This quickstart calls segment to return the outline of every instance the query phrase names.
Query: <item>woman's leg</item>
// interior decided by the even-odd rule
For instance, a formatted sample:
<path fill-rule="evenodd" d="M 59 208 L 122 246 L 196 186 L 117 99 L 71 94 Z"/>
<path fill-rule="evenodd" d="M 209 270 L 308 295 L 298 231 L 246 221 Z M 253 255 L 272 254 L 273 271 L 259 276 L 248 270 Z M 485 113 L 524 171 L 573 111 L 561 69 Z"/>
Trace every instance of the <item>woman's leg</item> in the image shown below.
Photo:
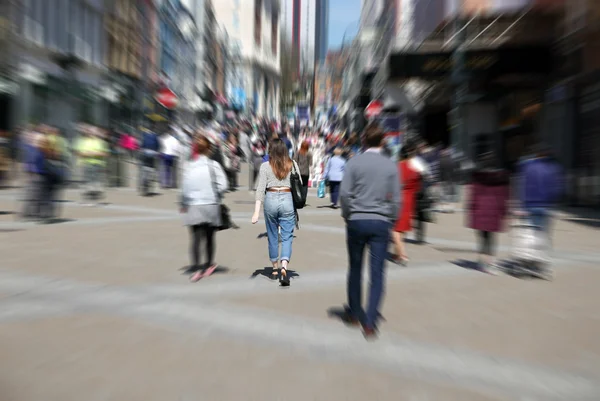
<path fill-rule="evenodd" d="M 302 183 L 304 189 L 306 190 L 308 189 L 309 181 L 310 176 L 308 175 L 301 175 Z"/>
<path fill-rule="evenodd" d="M 202 227 L 199 225 L 190 226 L 190 234 L 191 238 L 190 247 L 190 257 L 193 269 L 199 269 L 200 265 L 200 244 L 202 236 Z"/>
<path fill-rule="evenodd" d="M 269 258 L 275 270 L 278 267 L 279 257 L 279 243 L 278 238 L 279 222 L 276 196 L 281 194 L 267 193 L 265 198 L 264 209 L 264 216 L 267 233 Z"/>
<path fill-rule="evenodd" d="M 492 233 L 487 231 L 480 230 L 478 231 L 480 240 L 479 239 L 480 246 L 479 244 L 480 263 L 484 264 L 483 268 L 487 270 L 493 254 L 492 245 Z"/>
<path fill-rule="evenodd" d="M 282 195 L 286 198 L 282 199 L 278 221 L 281 235 L 281 269 L 280 282 L 282 286 L 289 286 L 290 282 L 287 270 L 292 254 L 292 247 L 295 225 L 296 227 L 296 212 L 293 203 L 292 195 L 290 193 Z"/>
<path fill-rule="evenodd" d="M 216 231 L 215 227 L 209 226 L 204 227 L 205 232 L 206 242 L 207 261 L 207 265 L 210 267 L 214 265 L 214 257 L 216 245 L 215 240 L 215 231 Z"/>

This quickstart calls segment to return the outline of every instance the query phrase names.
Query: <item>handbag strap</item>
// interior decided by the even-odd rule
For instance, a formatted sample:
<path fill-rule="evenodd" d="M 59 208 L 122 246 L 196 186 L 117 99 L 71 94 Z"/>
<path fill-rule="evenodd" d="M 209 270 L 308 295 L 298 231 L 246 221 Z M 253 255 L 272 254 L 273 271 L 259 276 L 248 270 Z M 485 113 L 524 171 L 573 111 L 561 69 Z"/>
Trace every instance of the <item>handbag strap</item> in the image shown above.
<path fill-rule="evenodd" d="M 211 181 L 211 185 L 215 196 L 218 202 L 221 203 L 222 199 L 221 195 L 218 191 L 216 184 L 216 177 L 214 171 L 214 170 L 211 164 L 213 162 L 210 160 L 207 161 L 209 173 Z"/>

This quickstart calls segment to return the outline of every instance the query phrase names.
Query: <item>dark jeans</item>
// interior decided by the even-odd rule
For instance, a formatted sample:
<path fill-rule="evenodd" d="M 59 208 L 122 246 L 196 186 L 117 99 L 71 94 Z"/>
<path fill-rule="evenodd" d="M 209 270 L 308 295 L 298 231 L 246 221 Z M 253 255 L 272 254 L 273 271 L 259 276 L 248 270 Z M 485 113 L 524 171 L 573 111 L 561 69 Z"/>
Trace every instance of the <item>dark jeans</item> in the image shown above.
<path fill-rule="evenodd" d="M 303 190 L 305 195 L 305 197 L 308 192 L 308 188 L 309 180 L 310 176 L 308 175 L 301 175 L 302 182 L 303 186 Z"/>
<path fill-rule="evenodd" d="M 162 155 L 163 162 L 162 181 L 162 188 L 175 188 L 175 175 L 174 177 L 175 172 L 176 158 L 175 156 L 166 155 Z"/>
<path fill-rule="evenodd" d="M 331 201 L 333 205 L 337 205 L 339 196 L 339 191 L 341 182 L 339 181 L 329 181 L 329 185 L 330 191 Z"/>
<path fill-rule="evenodd" d="M 425 243 L 426 233 L 426 223 L 424 220 L 424 214 L 422 211 L 418 211 L 417 214 L 416 224 L 415 237 L 417 243 L 421 244 Z"/>
<path fill-rule="evenodd" d="M 347 222 L 347 246 L 349 258 L 349 271 L 347 287 L 349 308 L 350 314 L 357 318 L 366 326 L 370 328 L 376 328 L 379 313 L 379 309 L 384 291 L 384 271 L 390 232 L 392 227 L 391 223 L 381 220 L 355 220 Z M 361 304 L 362 294 L 362 266 L 364 251 L 367 244 L 370 249 L 370 287 L 366 314 Z"/>

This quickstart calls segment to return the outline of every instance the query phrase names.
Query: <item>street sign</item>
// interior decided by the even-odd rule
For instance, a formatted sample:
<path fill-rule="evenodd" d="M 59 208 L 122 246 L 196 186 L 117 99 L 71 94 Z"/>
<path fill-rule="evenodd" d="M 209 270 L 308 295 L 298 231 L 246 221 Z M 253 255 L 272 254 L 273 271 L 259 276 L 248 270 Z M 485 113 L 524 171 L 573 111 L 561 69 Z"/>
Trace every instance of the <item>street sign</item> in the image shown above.
<path fill-rule="evenodd" d="M 171 110 L 177 107 L 179 101 L 175 93 L 167 87 L 163 87 L 156 92 L 155 98 L 157 102 L 167 109 Z"/>
<path fill-rule="evenodd" d="M 369 103 L 365 109 L 364 113 L 367 120 L 370 120 L 376 117 L 382 113 L 384 106 L 384 105 L 383 101 L 378 100 L 374 100 Z"/>

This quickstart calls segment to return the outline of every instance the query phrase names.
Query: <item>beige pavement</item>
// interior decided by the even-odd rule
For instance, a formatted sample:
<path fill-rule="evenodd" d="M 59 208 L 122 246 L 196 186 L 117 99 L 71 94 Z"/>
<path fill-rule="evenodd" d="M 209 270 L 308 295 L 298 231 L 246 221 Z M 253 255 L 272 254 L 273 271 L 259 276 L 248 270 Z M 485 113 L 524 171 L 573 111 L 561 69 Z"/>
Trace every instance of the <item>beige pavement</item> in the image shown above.
<path fill-rule="evenodd" d="M 268 265 L 264 224 L 249 225 L 253 199 L 247 190 L 228 195 L 227 201 L 241 229 L 218 233 L 217 261 L 228 270 L 191 285 L 182 270 L 188 263 L 186 231 L 177 212 L 177 191 L 168 191 L 151 198 L 140 198 L 132 189 L 109 190 L 104 208 L 79 207 L 77 191 L 69 190 L 64 196 L 62 223 L 47 225 L 17 222 L 12 214 L 0 213 L 0 373 L 0 401 L 105 400 L 407 400 L 509 400 L 600 400 L 600 296 L 597 290 L 600 255 L 598 229 L 563 216 L 556 224 L 555 282 L 495 277 L 457 266 L 450 261 L 475 258 L 472 232 L 464 227 L 462 213 L 438 216 L 438 223 L 429 226 L 429 246 L 407 245 L 413 262 L 408 268 L 389 267 L 381 339 L 367 344 L 359 333 L 328 317 L 328 309 L 344 304 L 346 256 L 343 225 L 337 211 L 319 207 L 328 203 L 311 195 L 309 207 L 301 212 L 301 229 L 296 232 L 292 267 L 298 274 L 288 291 L 261 277 L 250 278 L 253 272 Z M 18 189 L 0 191 L 0 212 L 14 211 Z M 506 253 L 509 239 L 503 234 L 501 253 Z"/>

